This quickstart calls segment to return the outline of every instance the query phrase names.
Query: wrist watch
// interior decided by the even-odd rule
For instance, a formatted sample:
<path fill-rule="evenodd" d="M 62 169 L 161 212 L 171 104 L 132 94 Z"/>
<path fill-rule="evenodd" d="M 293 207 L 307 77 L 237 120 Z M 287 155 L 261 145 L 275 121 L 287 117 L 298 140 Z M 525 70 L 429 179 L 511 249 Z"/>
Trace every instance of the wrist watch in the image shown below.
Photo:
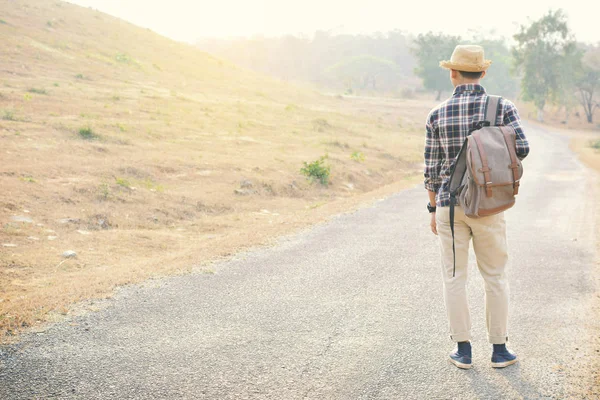
<path fill-rule="evenodd" d="M 427 210 L 430 212 L 428 213 L 432 213 L 436 212 L 436 206 L 431 206 L 431 205 L 429 202 L 427 205 Z"/>

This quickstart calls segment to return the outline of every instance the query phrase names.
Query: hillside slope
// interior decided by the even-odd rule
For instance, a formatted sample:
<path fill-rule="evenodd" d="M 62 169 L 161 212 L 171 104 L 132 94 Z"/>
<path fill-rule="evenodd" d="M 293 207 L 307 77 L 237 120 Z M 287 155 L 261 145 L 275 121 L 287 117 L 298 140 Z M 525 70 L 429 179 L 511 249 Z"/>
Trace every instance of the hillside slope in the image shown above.
<path fill-rule="evenodd" d="M 2 148 L 0 159 L 0 335 L 13 335 L 22 328 L 53 318 L 53 310 L 65 314 L 76 300 L 108 295 L 114 286 L 165 274 L 208 270 L 206 262 L 318 221 L 350 206 L 346 199 L 355 199 L 417 173 L 422 141 L 420 129 L 429 105 L 418 101 L 347 98 L 327 96 L 238 68 L 233 64 L 102 13 L 55 0 L 19 1 L 0 0 L 0 141 Z M 325 155 L 332 170 L 329 186 L 308 182 L 300 172 L 302 165 Z M 63 258 L 66 250 L 76 251 L 76 258 Z"/>

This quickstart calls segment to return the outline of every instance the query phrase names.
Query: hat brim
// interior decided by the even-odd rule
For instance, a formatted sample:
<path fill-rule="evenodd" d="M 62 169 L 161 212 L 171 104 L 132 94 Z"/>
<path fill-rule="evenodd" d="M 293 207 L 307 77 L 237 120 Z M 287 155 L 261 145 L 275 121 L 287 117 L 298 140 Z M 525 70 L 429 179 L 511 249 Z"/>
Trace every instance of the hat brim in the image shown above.
<path fill-rule="evenodd" d="M 481 72 L 485 71 L 489 68 L 492 63 L 492 60 L 486 60 L 481 64 L 465 64 L 453 63 L 447 60 L 445 61 L 441 61 L 439 65 L 443 68 L 451 70 L 463 71 L 468 72 Z"/>

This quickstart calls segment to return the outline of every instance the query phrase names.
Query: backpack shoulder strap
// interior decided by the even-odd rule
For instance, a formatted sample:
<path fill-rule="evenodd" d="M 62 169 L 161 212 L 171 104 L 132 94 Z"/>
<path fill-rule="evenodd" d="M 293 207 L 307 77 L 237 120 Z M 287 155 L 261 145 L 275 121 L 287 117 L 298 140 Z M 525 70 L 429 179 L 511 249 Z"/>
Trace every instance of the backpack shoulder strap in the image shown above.
<path fill-rule="evenodd" d="M 501 97 L 499 96 L 488 95 L 487 97 L 485 109 L 485 119 L 483 120 L 490 122 L 490 126 L 496 126 L 496 122 L 499 114 L 501 112 L 500 107 L 501 106 L 500 101 Z"/>

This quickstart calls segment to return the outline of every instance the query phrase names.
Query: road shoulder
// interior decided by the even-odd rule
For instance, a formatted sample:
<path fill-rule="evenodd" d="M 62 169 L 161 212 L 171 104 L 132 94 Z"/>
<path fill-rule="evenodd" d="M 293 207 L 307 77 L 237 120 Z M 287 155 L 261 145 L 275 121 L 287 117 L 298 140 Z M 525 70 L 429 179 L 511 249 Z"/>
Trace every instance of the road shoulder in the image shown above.
<path fill-rule="evenodd" d="M 585 328 L 590 345 L 583 349 L 576 349 L 581 352 L 575 356 L 581 361 L 578 370 L 570 372 L 572 387 L 581 391 L 577 394 L 583 398 L 600 398 L 600 212 L 599 208 L 590 209 L 591 222 L 594 226 L 595 248 L 596 252 L 594 274 L 594 283 L 595 291 L 589 300 L 591 313 Z M 549 129 L 570 139 L 569 148 L 577 155 L 579 160 L 590 170 L 588 195 L 592 198 L 591 204 L 597 204 L 600 197 L 600 150 L 594 149 L 590 144 L 594 141 L 600 140 L 600 132 L 596 131 L 568 129 L 558 126 L 545 125 L 534 121 L 528 121 L 528 123 L 542 129 Z"/>

